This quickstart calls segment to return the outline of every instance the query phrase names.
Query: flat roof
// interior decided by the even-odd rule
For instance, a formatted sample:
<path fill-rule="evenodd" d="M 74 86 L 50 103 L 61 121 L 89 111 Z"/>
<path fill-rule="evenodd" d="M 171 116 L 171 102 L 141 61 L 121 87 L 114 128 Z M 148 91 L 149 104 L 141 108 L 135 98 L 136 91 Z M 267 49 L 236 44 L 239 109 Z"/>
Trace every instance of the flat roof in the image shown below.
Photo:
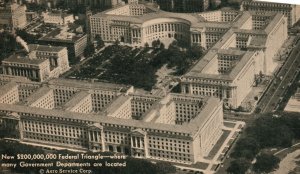
<path fill-rule="evenodd" d="M 71 32 L 65 33 L 61 33 L 61 29 L 59 28 L 57 28 L 46 35 L 42 37 L 39 39 L 37 40 L 46 41 L 54 41 L 58 42 L 73 43 L 79 40 L 84 37 L 86 37 L 86 34 L 82 34 L 70 33 Z M 70 36 L 70 38 L 67 37 Z"/>
<path fill-rule="evenodd" d="M 115 114 L 113 113 L 119 108 L 126 102 L 132 98 L 133 97 L 121 95 L 119 96 L 114 100 L 111 103 L 104 111 L 105 112 L 109 115 L 111 114 Z"/>
<path fill-rule="evenodd" d="M 284 16 L 285 15 L 277 13 L 274 17 L 269 23 L 267 26 L 264 31 L 268 34 L 274 30 L 276 25 L 278 25 L 278 24 L 282 19 Z"/>
<path fill-rule="evenodd" d="M 233 21 L 233 23 L 232 27 L 236 28 L 240 28 L 240 26 L 242 26 L 245 22 L 251 18 L 251 14 L 247 11 L 244 11 L 240 16 Z"/>
<path fill-rule="evenodd" d="M 56 78 L 58 79 L 53 79 L 48 82 L 49 85 L 64 86 L 74 87 L 78 88 L 87 89 L 100 90 L 98 89 L 105 90 L 112 90 L 116 91 L 127 90 L 133 86 L 128 85 L 114 84 L 110 83 L 98 82 L 94 82 L 83 80 L 66 79 L 62 78 Z"/>
<path fill-rule="evenodd" d="M 17 83 L 12 81 L 13 82 L 10 82 L 6 84 L 0 86 L 0 97 L 1 97 L 7 94 L 9 91 L 18 86 Z"/>
<path fill-rule="evenodd" d="M 25 99 L 24 102 L 26 104 L 30 106 L 32 104 L 38 100 L 42 97 L 46 95 L 49 92 L 53 90 L 51 89 L 47 86 L 41 86 L 43 87 L 39 88 Z"/>
<path fill-rule="evenodd" d="M 68 110 L 73 108 L 77 106 L 78 106 L 79 102 L 83 100 L 85 97 L 89 96 L 89 95 L 88 91 L 81 91 L 75 94 L 75 95 L 71 97 L 71 99 L 66 102 L 63 106 L 64 109 Z"/>
<path fill-rule="evenodd" d="M 221 101 L 217 98 L 211 97 L 207 101 L 202 110 L 198 116 L 194 118 L 194 120 L 188 123 L 181 125 L 177 125 L 157 123 L 153 123 L 149 124 L 148 122 L 140 121 L 142 120 L 124 119 L 111 117 L 107 117 L 105 113 L 101 112 L 96 114 L 92 113 L 85 114 L 55 109 L 47 109 L 31 107 L 21 105 L 17 105 L 7 104 L 0 103 L 0 111 L 11 111 L 19 113 L 26 113 L 56 117 L 59 117 L 69 119 L 75 119 L 87 121 L 112 124 L 119 125 L 128 126 L 136 128 L 144 128 L 160 130 L 165 131 L 169 131 L 181 133 L 194 134 L 198 132 L 199 130 L 206 122 L 210 117 L 216 107 L 218 107 Z"/>
<path fill-rule="evenodd" d="M 195 77 L 211 79 L 222 80 L 227 80 L 231 81 L 235 79 L 241 71 L 245 65 L 249 62 L 250 58 L 255 54 L 255 51 L 249 51 L 245 52 L 236 50 L 232 51 L 237 53 L 240 52 L 239 55 L 243 55 L 239 61 L 238 61 L 237 65 L 233 67 L 229 74 L 209 74 L 203 71 L 206 66 L 208 66 L 208 63 L 217 58 L 218 54 L 218 51 L 209 51 L 205 57 L 198 62 L 196 66 L 195 65 L 191 71 L 190 71 L 185 75 L 182 77 Z M 228 50 L 223 50 L 220 52 L 224 52 Z M 231 51 L 230 49 L 229 52 Z"/>
<path fill-rule="evenodd" d="M 6 104 L 0 103 L 0 110 L 3 111 L 13 111 L 19 113 L 27 113 L 41 115 L 56 117 L 70 119 L 77 119 L 79 120 L 95 122 L 111 124 L 126 126 L 128 126 L 136 128 L 141 128 L 156 129 L 165 131 L 169 131 L 183 133 L 192 133 L 193 129 L 191 127 L 178 125 L 163 124 L 159 123 L 149 124 L 148 122 L 144 122 L 140 120 L 126 119 L 117 118 L 113 117 L 108 117 L 102 112 L 96 114 L 92 113 L 85 114 L 55 109 L 46 109 L 17 105 Z"/>
<path fill-rule="evenodd" d="M 113 9 L 108 10 L 92 15 L 91 18 L 96 18 L 103 17 L 107 19 L 113 20 L 117 20 L 126 21 L 138 24 L 141 24 L 145 22 L 153 19 L 162 18 L 169 18 L 182 19 L 190 22 L 192 27 L 195 23 L 203 22 L 206 20 L 203 17 L 194 13 L 175 13 L 163 11 L 159 9 L 156 11 L 148 13 L 146 13 L 140 16 L 129 16 L 123 15 L 107 14 L 110 12 L 114 10 L 125 6 L 120 6 Z M 127 6 L 129 5 L 124 5 Z"/>
<path fill-rule="evenodd" d="M 252 38 L 250 42 L 249 47 L 254 48 L 254 47 L 258 48 L 262 48 L 266 47 L 267 38 L 266 37 L 252 36 Z"/>
<path fill-rule="evenodd" d="M 23 55 L 19 55 L 15 54 L 13 55 L 12 55 L 8 58 L 5 59 L 1 62 L 16 63 L 28 64 L 35 65 L 39 65 L 46 61 L 48 61 L 48 59 L 31 59 L 28 57 L 24 57 Z"/>
<path fill-rule="evenodd" d="M 50 46 L 35 44 L 29 44 L 28 47 L 29 45 L 29 50 L 32 51 L 38 51 L 53 52 L 58 52 L 66 48 L 67 47 L 55 46 Z"/>

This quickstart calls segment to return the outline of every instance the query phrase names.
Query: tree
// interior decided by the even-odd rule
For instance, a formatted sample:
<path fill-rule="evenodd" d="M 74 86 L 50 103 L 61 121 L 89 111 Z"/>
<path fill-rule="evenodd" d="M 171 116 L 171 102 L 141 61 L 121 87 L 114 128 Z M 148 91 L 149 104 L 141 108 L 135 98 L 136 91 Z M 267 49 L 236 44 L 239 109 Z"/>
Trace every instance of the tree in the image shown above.
<path fill-rule="evenodd" d="M 174 173 L 176 172 L 176 168 L 169 162 L 159 161 L 161 162 L 157 162 L 156 165 L 156 167 L 158 171 L 158 174 L 165 174 Z"/>
<path fill-rule="evenodd" d="M 95 37 L 95 41 L 97 42 L 97 49 L 101 48 L 105 45 L 103 40 L 99 34 L 98 33 Z"/>
<path fill-rule="evenodd" d="M 262 148 L 269 147 L 287 147 L 291 146 L 294 136 L 293 132 L 284 122 L 281 118 L 276 118 L 272 117 L 272 114 L 261 115 L 257 120 L 254 121 L 253 125 L 247 128 L 246 131 L 248 134 L 248 136 L 255 138 Z"/>
<path fill-rule="evenodd" d="M 92 44 L 88 44 L 85 49 L 84 52 L 84 56 L 87 57 L 91 56 L 95 51 L 94 45 Z"/>
<path fill-rule="evenodd" d="M 144 47 L 148 48 L 149 46 L 150 45 L 146 42 L 144 46 Z"/>
<path fill-rule="evenodd" d="M 200 59 L 198 58 L 202 57 L 203 53 L 203 48 L 201 46 L 197 45 L 192 45 L 187 51 L 188 56 L 195 60 L 196 59 Z"/>
<path fill-rule="evenodd" d="M 114 45 L 119 45 L 120 43 L 120 42 L 117 38 L 114 43 Z"/>
<path fill-rule="evenodd" d="M 38 37 L 43 35 L 39 34 L 35 35 L 29 33 L 25 30 L 21 29 L 23 30 L 18 30 L 16 31 L 16 35 L 21 37 L 25 42 L 29 44 L 34 44 L 38 42 L 36 41 L 40 38 Z"/>
<path fill-rule="evenodd" d="M 217 3 L 216 5 L 216 1 L 210 1 L 209 4 L 209 10 L 217 10 L 218 8 Z"/>
<path fill-rule="evenodd" d="M 158 44 L 157 40 L 153 40 L 155 41 L 152 41 L 152 47 L 156 48 L 156 46 L 157 48 L 159 44 Z"/>
<path fill-rule="evenodd" d="M 159 46 L 161 50 L 165 49 L 165 45 L 162 43 L 160 43 L 160 46 Z"/>
<path fill-rule="evenodd" d="M 3 32 L 1 33 L 0 34 L 0 61 L 1 61 L 5 58 L 6 58 L 16 50 L 20 49 L 24 49 L 23 48 L 20 44 L 16 42 L 16 38 L 11 34 L 7 32 Z"/>
<path fill-rule="evenodd" d="M 253 166 L 254 171 L 258 173 L 262 173 L 264 172 L 268 173 L 272 171 L 277 168 L 278 168 L 278 163 L 279 165 L 280 160 L 279 158 L 273 155 L 269 154 L 261 153 L 263 154 L 258 155 L 256 159 L 257 159 L 255 164 Z"/>
<path fill-rule="evenodd" d="M 237 143 L 235 148 L 231 155 L 232 157 L 237 158 L 242 158 L 240 157 L 247 159 L 252 160 L 259 151 L 260 150 L 259 145 L 256 139 L 252 137 L 247 137 L 240 139 Z"/>
<path fill-rule="evenodd" d="M 240 159 L 237 159 L 231 162 L 229 167 L 228 167 L 226 171 L 230 174 L 245 174 L 249 167 L 250 167 L 251 163 L 247 160 L 243 158 L 238 158 Z"/>

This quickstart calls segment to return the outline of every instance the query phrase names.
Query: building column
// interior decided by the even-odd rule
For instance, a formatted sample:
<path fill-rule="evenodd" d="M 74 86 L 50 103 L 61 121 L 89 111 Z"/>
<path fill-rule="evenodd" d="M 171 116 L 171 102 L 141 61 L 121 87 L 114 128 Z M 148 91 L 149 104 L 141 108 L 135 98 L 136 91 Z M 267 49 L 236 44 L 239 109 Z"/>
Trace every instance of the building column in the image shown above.
<path fill-rule="evenodd" d="M 95 136 L 95 132 L 93 131 L 91 131 L 93 140 L 95 142 L 96 141 Z"/>
<path fill-rule="evenodd" d="M 88 139 L 90 143 L 91 139 L 91 133 L 92 132 L 88 131 L 88 137 L 90 139 Z"/>
<path fill-rule="evenodd" d="M 35 70 L 31 70 L 32 74 L 32 78 L 36 78 L 36 71 Z"/>
<path fill-rule="evenodd" d="M 21 120 L 18 120 L 19 136 L 20 136 L 19 139 L 22 140 L 23 138 L 23 126 L 21 122 Z"/>
<path fill-rule="evenodd" d="M 12 75 L 12 72 L 11 67 L 8 67 L 7 70 L 8 75 Z"/>
<path fill-rule="evenodd" d="M 133 143 L 133 137 L 130 138 L 131 143 L 130 143 L 132 147 Z"/>
<path fill-rule="evenodd" d="M 100 131 L 101 137 L 102 150 L 104 153 L 105 149 L 105 141 L 104 137 L 105 137 L 103 130 Z"/>
<path fill-rule="evenodd" d="M 189 84 L 189 94 L 193 94 L 192 84 Z"/>
<path fill-rule="evenodd" d="M 202 38 L 201 42 L 201 46 L 206 49 L 207 49 L 206 37 L 205 32 L 201 32 L 201 38 Z"/>

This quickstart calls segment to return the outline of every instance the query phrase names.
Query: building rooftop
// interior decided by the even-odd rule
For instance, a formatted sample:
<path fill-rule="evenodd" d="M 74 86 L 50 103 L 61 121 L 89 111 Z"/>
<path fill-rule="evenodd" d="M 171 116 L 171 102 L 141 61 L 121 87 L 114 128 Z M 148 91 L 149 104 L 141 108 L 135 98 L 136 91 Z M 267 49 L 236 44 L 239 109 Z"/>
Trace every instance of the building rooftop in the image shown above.
<path fill-rule="evenodd" d="M 13 55 L 8 58 L 3 60 L 2 63 L 6 63 L 4 62 L 11 63 L 15 63 L 26 64 L 35 65 L 39 65 L 46 61 L 50 61 L 47 59 L 30 59 L 27 55 L 25 56 L 22 54 L 15 54 Z"/>
<path fill-rule="evenodd" d="M 31 95 L 24 100 L 24 103 L 29 106 L 38 100 L 49 92 L 53 90 L 51 89 L 47 86 L 41 86 L 43 87 L 39 88 Z"/>
<path fill-rule="evenodd" d="M 214 59 L 218 59 L 218 54 L 219 52 L 223 54 L 227 52 L 227 50 L 223 50 L 219 51 L 215 50 L 212 50 L 207 53 L 205 57 L 200 60 L 184 77 L 194 77 L 211 79 L 232 81 L 237 77 L 240 72 L 241 74 L 241 70 L 251 59 L 251 57 L 256 53 L 253 51 L 247 51 L 247 52 L 236 50 L 230 50 L 229 48 L 228 53 L 229 54 L 233 53 L 235 55 L 243 55 L 236 65 L 232 69 L 229 74 L 210 74 L 206 73 L 205 69 L 206 67 L 211 65 L 207 65 Z"/>
<path fill-rule="evenodd" d="M 256 1 L 250 0 L 244 0 L 243 3 L 244 4 L 246 3 L 252 5 L 260 4 L 261 5 L 265 5 L 267 6 L 271 4 L 279 4 L 282 6 L 273 6 L 271 7 L 281 8 L 285 7 L 287 8 L 291 6 L 292 6 L 292 4 L 282 3 L 271 2 L 262 0 L 254 0 Z"/>
<path fill-rule="evenodd" d="M 92 18 L 96 18 L 101 17 L 112 20 L 128 21 L 129 22 L 137 24 L 142 24 L 147 21 L 154 19 L 161 18 L 171 18 L 180 20 L 184 20 L 189 23 L 193 26 L 195 24 L 200 22 L 204 22 L 205 20 L 204 18 L 196 14 L 192 13 L 175 13 L 167 12 L 157 9 L 157 11 L 154 11 L 150 13 L 146 13 L 140 16 L 129 16 L 121 15 L 109 14 L 109 12 L 114 10 L 116 9 L 111 9 L 113 10 L 109 10 L 98 13 L 92 16 Z M 116 7 L 119 8 L 121 7 Z"/>
<path fill-rule="evenodd" d="M 5 85 L 1 85 L 0 88 L 0 97 L 2 97 L 2 96 L 7 94 L 10 90 L 16 87 L 17 87 L 17 86 L 16 82 L 11 82 L 7 83 Z"/>
<path fill-rule="evenodd" d="M 115 114 L 113 113 L 119 108 L 126 102 L 129 100 L 131 100 L 132 97 L 128 96 L 120 95 L 122 96 L 119 96 L 114 100 L 111 102 L 111 104 L 103 111 L 109 115 L 111 114 Z"/>
<path fill-rule="evenodd" d="M 275 31 L 275 26 L 277 25 L 280 20 L 282 20 L 283 17 L 284 19 L 284 15 L 282 14 L 277 13 L 274 17 L 268 24 L 264 31 L 268 34 L 272 32 L 274 29 Z"/>
<path fill-rule="evenodd" d="M 69 14 L 60 10 L 53 10 L 53 11 L 46 13 L 50 16 L 59 16 L 64 17 L 73 15 L 74 14 Z"/>
<path fill-rule="evenodd" d="M 235 28 L 239 28 L 246 22 L 251 18 L 251 14 L 247 11 L 244 12 L 238 17 L 233 21 L 233 23 L 232 27 Z"/>
<path fill-rule="evenodd" d="M 90 94 L 89 95 L 88 91 L 81 91 L 77 93 L 73 96 L 72 97 L 71 99 L 64 104 L 63 108 L 66 110 L 70 110 L 75 107 L 79 104 L 80 104 L 80 100 L 81 102 L 84 98 L 89 96 Z"/>
<path fill-rule="evenodd" d="M 58 42 L 73 43 L 77 41 L 86 36 L 86 34 L 79 33 L 79 34 L 68 32 L 67 30 L 63 30 L 59 28 L 52 31 L 46 35 L 40 38 L 39 40 L 46 41 L 54 41 Z"/>
<path fill-rule="evenodd" d="M 125 126 L 128 126 L 138 128 L 145 128 L 159 130 L 176 132 L 185 133 L 190 133 L 194 131 L 191 127 L 178 125 L 160 124 L 161 123 L 151 124 L 138 120 L 128 119 L 124 119 L 112 117 L 107 117 L 104 113 L 100 113 L 94 114 L 93 113 L 85 114 L 67 111 L 55 109 L 48 110 L 45 113 L 45 109 L 39 108 L 30 107 L 26 106 L 18 105 L 5 104 L 1 103 L 0 106 L 0 110 L 3 111 L 14 111 L 18 113 L 27 113 L 37 115 L 42 115 L 61 118 L 68 119 L 76 119 L 86 121 L 103 123 L 110 124 Z"/>
<path fill-rule="evenodd" d="M 178 94 L 169 94 L 161 100 L 156 101 L 157 106 L 169 105 L 173 102 L 188 100 L 197 101 L 203 101 L 202 111 L 197 113 L 196 119 L 190 122 L 192 123 L 186 123 L 182 125 L 155 123 L 150 124 L 147 122 L 140 120 L 106 117 L 109 112 L 113 112 L 125 102 L 131 99 L 134 96 L 123 94 L 113 102 L 107 110 L 98 113 L 80 113 L 59 109 L 46 109 L 28 106 L 23 103 L 15 104 L 0 104 L 0 112 L 7 112 L 5 111 L 30 114 L 26 116 L 34 117 L 37 115 L 47 116 L 64 119 L 66 121 L 72 121 L 72 119 L 79 124 L 83 124 L 75 120 L 80 120 L 89 124 L 93 122 L 99 123 L 105 126 L 118 129 L 123 127 L 129 130 L 141 128 L 144 129 L 153 129 L 148 132 L 160 134 L 161 133 L 167 136 L 183 136 L 180 138 L 192 138 L 182 134 L 188 134 L 195 135 L 199 131 L 199 127 L 202 127 L 210 117 L 215 108 L 222 105 L 220 100 L 216 98 Z M 27 98 L 27 104 L 36 101 L 41 96 L 51 90 L 51 83 L 53 84 L 57 83 L 61 85 L 69 85 L 76 86 L 76 81 L 71 82 L 63 79 L 55 79 L 49 82 L 41 83 L 45 85 L 36 91 L 36 92 Z M 76 102 L 88 94 L 87 90 L 92 90 L 89 88 L 97 88 L 98 86 L 94 84 L 90 85 L 83 82 L 77 81 L 78 85 L 85 89 L 78 89 L 82 92 L 77 93 L 70 101 L 70 103 L 65 105 L 76 105 Z M 8 90 L 17 86 L 17 83 L 13 81 L 4 86 L 0 86 L 0 93 L 8 93 L 4 89 Z M 167 131 L 176 132 L 176 134 L 168 135 L 162 132 L 159 133 L 157 130 L 162 131 Z M 156 107 L 152 107 L 149 109 L 156 109 Z M 158 114 L 161 111 L 157 110 Z M 46 86 L 47 83 L 50 86 Z"/>
<path fill-rule="evenodd" d="M 150 124 L 146 122 L 139 120 L 127 119 L 123 119 L 111 117 L 107 117 L 105 113 L 103 112 L 95 114 L 89 113 L 90 114 L 85 114 L 55 109 L 45 111 L 45 109 L 25 106 L 19 105 L 4 104 L 0 103 L 0 111 L 14 111 L 18 113 L 27 113 L 35 115 L 43 115 L 62 118 L 67 119 L 76 119 L 86 121 L 96 122 L 110 124 L 125 126 L 128 126 L 136 128 L 142 128 L 159 130 L 176 132 L 180 133 L 195 134 L 198 132 L 199 128 L 203 126 L 210 117 L 210 115 L 215 108 L 219 107 L 220 100 L 212 97 L 207 99 L 205 106 L 203 109 L 195 119 L 189 123 L 185 123 L 182 125 L 174 125 L 170 124 L 154 123 Z"/>
<path fill-rule="evenodd" d="M 252 38 L 248 47 L 251 48 L 265 48 L 266 46 L 267 37 L 252 36 Z"/>
<path fill-rule="evenodd" d="M 48 82 L 49 85 L 62 86 L 66 86 L 80 88 L 84 89 L 101 90 L 105 90 L 122 91 L 126 91 L 133 87 L 132 86 L 126 85 L 115 84 L 109 83 L 98 82 L 94 82 L 82 80 L 76 80 L 59 78 L 57 79 L 53 79 Z"/>
<path fill-rule="evenodd" d="M 55 46 L 49 46 L 43 45 L 33 44 L 29 44 L 28 46 L 30 51 L 37 51 L 52 52 L 58 52 L 66 48 L 67 47 Z"/>

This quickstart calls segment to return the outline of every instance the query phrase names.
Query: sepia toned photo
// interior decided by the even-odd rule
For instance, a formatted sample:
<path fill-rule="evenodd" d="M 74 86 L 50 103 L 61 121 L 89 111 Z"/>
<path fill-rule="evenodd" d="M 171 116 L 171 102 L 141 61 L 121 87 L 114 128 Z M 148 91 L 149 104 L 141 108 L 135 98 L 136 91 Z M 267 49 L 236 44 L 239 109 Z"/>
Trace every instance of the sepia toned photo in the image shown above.
<path fill-rule="evenodd" d="M 279 0 L 212 0 L 0 0 L 0 174 L 300 174 L 300 2 L 279 2 Z"/>

